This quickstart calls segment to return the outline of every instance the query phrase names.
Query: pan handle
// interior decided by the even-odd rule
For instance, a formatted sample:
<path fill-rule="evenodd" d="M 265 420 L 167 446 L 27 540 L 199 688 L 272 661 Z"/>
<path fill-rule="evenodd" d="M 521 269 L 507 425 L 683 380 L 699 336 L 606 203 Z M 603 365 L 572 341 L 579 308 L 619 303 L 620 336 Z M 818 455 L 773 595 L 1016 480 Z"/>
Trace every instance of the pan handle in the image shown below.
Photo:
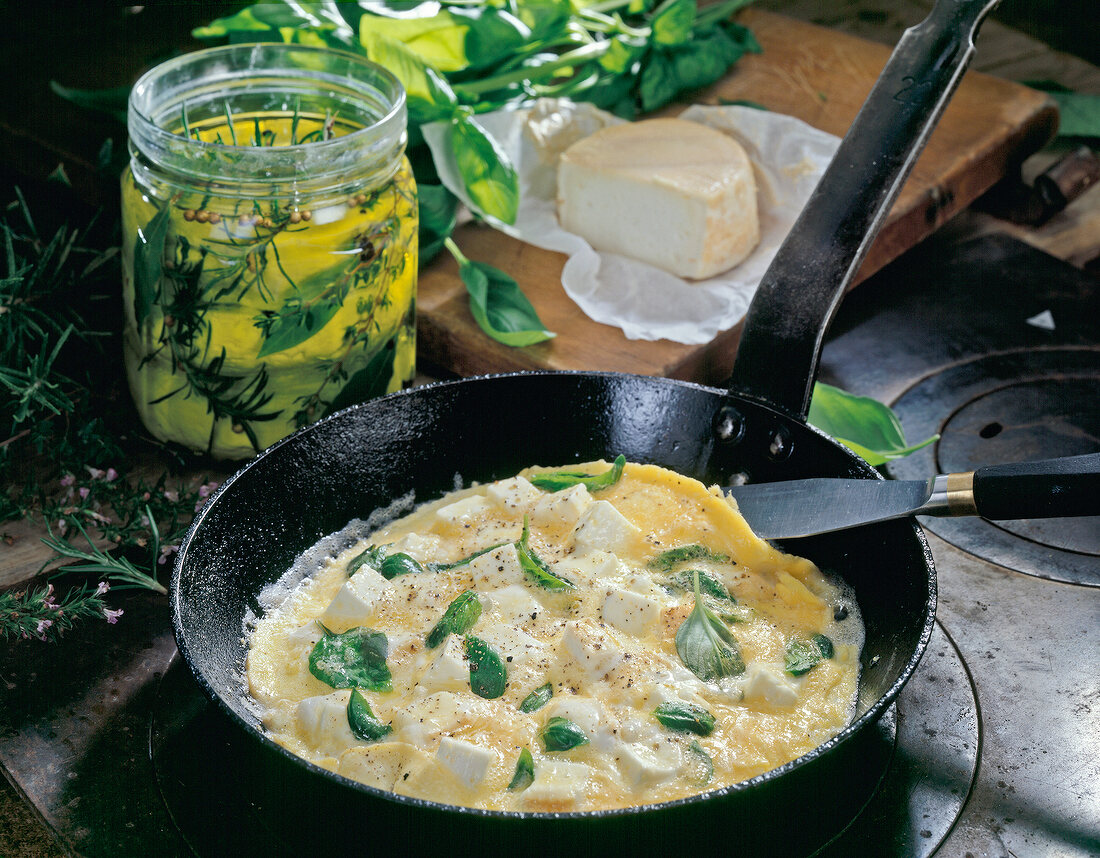
<path fill-rule="evenodd" d="M 974 51 L 974 39 L 981 22 L 1000 0 L 938 0 L 927 18 L 904 33 L 820 181 L 760 283 L 746 319 L 730 381 L 730 393 L 763 401 L 802 422 L 806 419 L 824 337 L 844 293 L 863 260 L 918 155 L 952 95 Z"/>

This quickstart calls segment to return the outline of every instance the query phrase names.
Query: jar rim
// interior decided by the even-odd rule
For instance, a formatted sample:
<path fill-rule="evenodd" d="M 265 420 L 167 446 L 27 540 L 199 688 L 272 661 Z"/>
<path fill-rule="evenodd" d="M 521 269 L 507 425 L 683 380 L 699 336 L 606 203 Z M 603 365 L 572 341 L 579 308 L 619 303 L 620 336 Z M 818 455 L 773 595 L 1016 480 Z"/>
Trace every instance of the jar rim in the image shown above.
<path fill-rule="evenodd" d="M 406 93 L 399 79 L 388 69 L 358 54 L 333 48 L 277 42 L 257 42 L 226 45 L 192 51 L 170 59 L 145 72 L 132 87 L 128 99 L 128 127 L 133 150 L 158 166 L 169 167 L 186 175 L 248 175 L 249 181 L 284 181 L 291 178 L 321 179 L 343 173 L 346 169 L 339 156 L 353 151 L 358 158 L 392 165 L 403 153 L 406 140 Z M 281 81 L 295 82 L 300 90 L 308 83 L 338 87 L 344 97 L 357 96 L 363 109 L 369 106 L 369 123 L 333 138 L 275 146 L 249 145 L 198 140 L 165 128 L 158 120 L 157 108 L 183 108 L 190 94 L 201 94 L 216 84 L 227 88 L 216 90 L 228 94 L 232 88 L 247 92 L 248 81 L 262 79 L 270 86 Z M 270 174 L 255 169 L 261 159 L 268 168 L 273 160 L 283 165 Z M 201 74 L 187 76 L 187 68 L 198 68 Z M 291 65 L 290 56 L 306 61 Z"/>

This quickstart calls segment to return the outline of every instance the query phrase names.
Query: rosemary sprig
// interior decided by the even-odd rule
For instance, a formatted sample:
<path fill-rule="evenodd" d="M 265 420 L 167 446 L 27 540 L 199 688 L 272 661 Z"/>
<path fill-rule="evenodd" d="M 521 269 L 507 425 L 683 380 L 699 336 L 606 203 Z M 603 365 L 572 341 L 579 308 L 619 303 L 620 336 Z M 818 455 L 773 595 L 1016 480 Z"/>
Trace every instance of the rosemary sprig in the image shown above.
<path fill-rule="evenodd" d="M 0 593 L 0 637 L 7 639 L 34 638 L 43 641 L 55 640 L 82 620 L 101 618 L 113 625 L 124 612 L 108 608 L 102 597 L 110 589 L 107 581 L 101 581 L 93 591 L 86 584 L 78 589 L 71 589 L 64 597 L 56 599 L 53 583 L 36 589 L 18 592 L 12 591 Z"/>

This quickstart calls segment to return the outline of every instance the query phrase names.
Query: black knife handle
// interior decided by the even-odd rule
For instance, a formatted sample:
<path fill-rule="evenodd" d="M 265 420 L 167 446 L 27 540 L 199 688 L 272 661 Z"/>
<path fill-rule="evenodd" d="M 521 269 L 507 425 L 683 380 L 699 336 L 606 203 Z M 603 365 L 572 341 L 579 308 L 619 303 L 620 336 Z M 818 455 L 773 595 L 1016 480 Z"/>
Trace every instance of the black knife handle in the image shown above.
<path fill-rule="evenodd" d="M 978 515 L 994 520 L 1100 515 L 1100 452 L 1078 456 L 1030 462 L 986 466 L 974 471 L 973 493 Z"/>

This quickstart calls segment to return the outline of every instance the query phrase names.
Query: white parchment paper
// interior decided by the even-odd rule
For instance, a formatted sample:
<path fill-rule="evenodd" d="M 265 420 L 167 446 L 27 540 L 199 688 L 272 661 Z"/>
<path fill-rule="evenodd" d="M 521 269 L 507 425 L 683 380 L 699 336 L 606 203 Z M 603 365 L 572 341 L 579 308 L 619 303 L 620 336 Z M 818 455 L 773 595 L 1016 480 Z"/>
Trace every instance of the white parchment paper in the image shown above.
<path fill-rule="evenodd" d="M 573 142 L 605 126 L 624 121 L 590 105 L 545 98 L 527 108 L 483 114 L 476 120 L 498 140 L 517 168 L 521 200 L 514 225 L 486 218 L 494 227 L 525 242 L 569 256 L 562 270 L 562 284 L 567 294 L 595 321 L 619 327 L 629 339 L 666 339 L 687 344 L 704 344 L 742 319 L 761 278 L 839 144 L 839 139 L 792 117 L 741 106 L 691 106 L 679 118 L 703 123 L 731 136 L 744 147 L 754 167 L 757 184 L 761 239 L 756 249 L 737 267 L 707 280 L 685 280 L 644 263 L 616 254 L 596 251 L 581 238 L 560 228 L 556 213 L 556 167 L 558 155 Z M 470 207 L 459 176 L 444 144 L 446 125 L 426 125 L 424 133 L 444 185 Z"/>

